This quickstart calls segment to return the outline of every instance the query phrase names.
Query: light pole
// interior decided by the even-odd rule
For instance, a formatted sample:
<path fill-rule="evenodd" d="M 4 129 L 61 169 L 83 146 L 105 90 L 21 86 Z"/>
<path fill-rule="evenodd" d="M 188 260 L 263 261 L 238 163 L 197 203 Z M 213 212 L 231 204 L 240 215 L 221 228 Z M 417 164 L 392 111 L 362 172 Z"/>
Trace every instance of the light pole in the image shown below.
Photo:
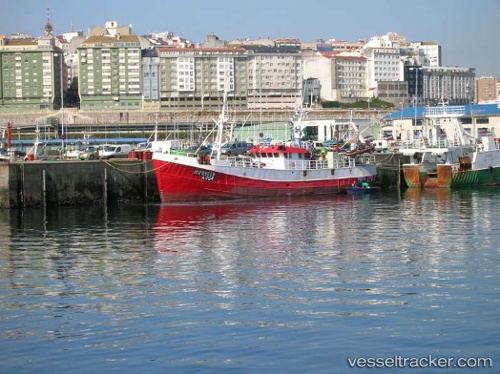
<path fill-rule="evenodd" d="M 415 88 L 414 107 L 414 125 L 415 127 L 412 132 L 412 137 L 414 140 L 415 133 L 417 126 L 417 116 L 418 96 L 418 71 L 423 69 L 421 68 L 423 67 L 414 66 L 416 67 L 410 67 L 409 70 L 411 71 L 415 71 Z"/>
<path fill-rule="evenodd" d="M 263 113 L 262 104 L 262 66 L 263 64 L 261 58 L 259 61 L 259 108 L 260 106 L 259 114 L 260 122 L 260 127 L 259 131 L 261 131 L 262 123 L 262 117 Z"/>
<path fill-rule="evenodd" d="M 259 62 L 259 92 L 260 112 L 259 111 L 260 118 L 260 127 L 259 132 L 263 131 L 262 130 L 262 118 L 263 114 L 262 101 L 262 85 L 263 65 L 265 65 L 269 62 L 262 62 L 262 59 L 260 59 Z"/>
<path fill-rule="evenodd" d="M 61 158 L 64 159 L 64 140 L 65 136 L 64 123 L 64 84 L 63 63 L 63 53 L 61 52 L 60 54 L 56 54 L 56 56 L 59 56 L 60 66 L 60 89 L 61 111 Z"/>

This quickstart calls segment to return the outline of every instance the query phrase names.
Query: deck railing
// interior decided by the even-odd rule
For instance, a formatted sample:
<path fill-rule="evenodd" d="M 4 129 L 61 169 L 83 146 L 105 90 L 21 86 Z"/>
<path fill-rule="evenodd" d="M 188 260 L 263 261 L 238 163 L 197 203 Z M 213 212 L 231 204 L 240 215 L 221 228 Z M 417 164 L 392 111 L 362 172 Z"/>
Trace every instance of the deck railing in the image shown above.
<path fill-rule="evenodd" d="M 226 159 L 230 162 L 230 166 L 237 167 L 260 168 L 264 167 L 266 164 L 260 161 L 255 161 L 248 158 L 242 158 L 234 156 L 231 156 Z"/>
<path fill-rule="evenodd" d="M 294 170 L 304 170 L 327 169 L 329 168 L 328 161 L 326 160 L 287 160 L 285 165 L 287 169 Z"/>
<path fill-rule="evenodd" d="M 464 115 L 465 113 L 465 106 L 439 106 L 437 107 L 429 107 L 425 108 L 425 116 L 428 117 L 459 117 Z"/>
<path fill-rule="evenodd" d="M 428 148 L 447 148 L 453 146 L 460 146 L 460 140 L 455 140 L 441 139 L 437 140 L 436 144 L 432 144 L 427 138 L 420 138 L 412 142 L 402 142 L 400 141 L 395 143 L 394 148 L 403 149 L 413 149 L 424 150 Z"/>
<path fill-rule="evenodd" d="M 354 167 L 362 165 L 373 165 L 376 163 L 374 155 L 367 155 L 365 156 L 350 157 L 348 156 L 342 156 L 332 162 L 325 159 L 313 160 L 285 160 L 284 165 L 282 160 L 277 161 L 276 164 L 288 170 L 313 170 L 322 169 Z M 276 161 L 270 159 L 269 162 L 253 160 L 249 158 L 245 158 L 233 156 L 227 158 L 231 166 L 236 167 L 261 168 L 268 167 Z"/>

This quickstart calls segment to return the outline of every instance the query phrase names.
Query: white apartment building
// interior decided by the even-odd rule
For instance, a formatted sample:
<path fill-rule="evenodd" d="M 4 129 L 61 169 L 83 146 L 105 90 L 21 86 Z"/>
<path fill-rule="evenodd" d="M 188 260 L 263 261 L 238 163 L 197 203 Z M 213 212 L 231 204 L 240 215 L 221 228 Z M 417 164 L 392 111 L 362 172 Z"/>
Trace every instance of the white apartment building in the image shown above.
<path fill-rule="evenodd" d="M 364 49 L 364 55 L 367 59 L 367 80 L 368 90 L 372 90 L 377 88 L 377 81 L 397 81 L 401 80 L 402 74 L 402 64 L 400 60 L 400 53 L 398 48 L 373 48 L 369 47 Z M 372 96 L 370 92 L 366 92 L 368 97 Z"/>
<path fill-rule="evenodd" d="M 417 64 L 426 67 L 437 67 L 441 66 L 441 46 L 433 42 L 413 42 L 409 44 L 408 52 L 409 56 L 413 57 Z"/>
<path fill-rule="evenodd" d="M 373 96 L 377 96 L 398 106 L 414 105 L 408 101 L 415 95 L 416 79 L 413 78 L 406 82 L 405 66 L 419 66 L 420 73 L 418 87 L 419 104 L 434 104 L 445 101 L 451 104 L 462 104 L 472 102 L 474 95 L 474 68 L 441 67 L 441 48 L 438 44 L 431 42 L 423 42 L 407 43 L 404 36 L 393 33 L 389 33 L 383 36 L 371 38 L 364 46 L 360 53 L 337 53 L 333 51 L 333 46 L 328 52 L 324 51 L 305 50 L 303 54 L 304 66 L 304 79 L 317 78 L 321 83 L 321 99 L 329 101 L 348 101 L 367 100 Z M 322 41 L 317 46 L 322 49 L 327 47 L 327 43 Z M 409 77 L 415 77 L 415 73 Z"/>

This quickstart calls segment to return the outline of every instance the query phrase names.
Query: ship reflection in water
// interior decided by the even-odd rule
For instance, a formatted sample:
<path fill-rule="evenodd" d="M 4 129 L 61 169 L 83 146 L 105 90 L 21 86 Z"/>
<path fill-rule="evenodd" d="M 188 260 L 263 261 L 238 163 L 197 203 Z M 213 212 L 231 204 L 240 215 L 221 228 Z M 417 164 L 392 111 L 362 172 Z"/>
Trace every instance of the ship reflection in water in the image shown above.
<path fill-rule="evenodd" d="M 280 246 L 285 242 L 290 242 L 296 236 L 302 237 L 326 227 L 322 216 L 325 209 L 333 204 L 345 204 L 354 198 L 342 194 L 320 199 L 265 199 L 224 202 L 179 203 L 160 205 L 156 226 L 156 249 L 160 252 L 171 251 L 209 249 L 220 250 L 226 248 L 238 250 L 242 248 L 258 249 L 253 246 L 258 243 L 265 244 L 266 247 L 275 243 Z"/>

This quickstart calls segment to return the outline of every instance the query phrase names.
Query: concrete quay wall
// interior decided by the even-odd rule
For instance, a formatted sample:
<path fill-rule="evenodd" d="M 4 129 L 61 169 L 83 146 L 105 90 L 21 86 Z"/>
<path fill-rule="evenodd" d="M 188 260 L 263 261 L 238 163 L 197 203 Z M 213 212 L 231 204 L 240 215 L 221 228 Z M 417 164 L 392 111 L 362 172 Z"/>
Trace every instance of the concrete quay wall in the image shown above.
<path fill-rule="evenodd" d="M 377 167 L 377 174 L 376 183 L 383 188 L 396 189 L 407 187 L 403 177 L 402 165 L 410 162 L 409 156 L 403 156 L 402 154 L 391 152 L 385 153 L 374 153 Z"/>
<path fill-rule="evenodd" d="M 35 161 L 4 163 L 0 164 L 0 208 L 16 208 L 65 205 L 92 205 L 99 204 L 159 202 L 159 196 L 155 177 L 152 168 L 151 161 L 132 159 L 114 159 L 110 160 L 86 161 Z"/>

